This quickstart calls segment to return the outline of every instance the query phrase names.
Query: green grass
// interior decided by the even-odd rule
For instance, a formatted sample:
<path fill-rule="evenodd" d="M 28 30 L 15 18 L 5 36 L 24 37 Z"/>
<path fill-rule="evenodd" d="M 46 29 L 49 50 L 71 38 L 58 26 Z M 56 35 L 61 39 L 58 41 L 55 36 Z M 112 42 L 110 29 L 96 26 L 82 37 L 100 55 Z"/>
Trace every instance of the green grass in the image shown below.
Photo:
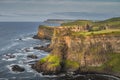
<path fill-rule="evenodd" d="M 120 17 L 115 17 L 113 18 L 109 18 L 111 19 L 104 20 L 104 22 L 111 22 L 116 21 L 120 21 Z"/>
<path fill-rule="evenodd" d="M 115 29 L 120 29 L 120 17 L 115 17 L 117 18 L 112 18 L 102 21 L 94 22 L 93 26 L 95 27 L 99 27 L 107 25 L 111 26 L 109 27 Z"/>
<path fill-rule="evenodd" d="M 119 35 L 120 33 L 120 29 L 108 29 L 110 30 L 105 30 L 97 31 L 85 32 L 73 32 L 72 35 L 75 36 L 85 36 L 98 35 L 110 34 L 114 34 L 112 35 L 117 34 Z"/>
<path fill-rule="evenodd" d="M 87 24 L 93 24 L 93 22 L 89 20 L 77 20 L 73 22 L 64 23 L 60 25 L 65 26 L 70 26 L 79 25 L 83 26 Z"/>
<path fill-rule="evenodd" d="M 42 29 L 53 29 L 53 27 L 46 26 L 44 25 L 40 25 L 39 28 Z"/>
<path fill-rule="evenodd" d="M 79 64 L 78 63 L 74 61 L 67 60 L 66 59 L 65 64 L 67 68 L 72 68 L 76 69 L 79 68 Z"/>
<path fill-rule="evenodd" d="M 112 54 L 108 54 L 109 59 L 110 58 L 106 63 L 102 65 L 102 68 L 111 70 L 111 71 L 115 72 L 119 72 L 120 74 L 120 53 L 110 53 Z"/>
<path fill-rule="evenodd" d="M 54 67 L 61 65 L 60 64 L 60 57 L 59 57 L 55 55 L 51 55 L 53 54 L 49 55 L 41 59 L 40 60 L 41 63 L 45 63 L 46 62 L 50 64 L 49 66 Z"/>
<path fill-rule="evenodd" d="M 120 73 L 120 53 L 109 53 L 111 54 L 107 54 L 106 58 L 108 58 L 107 62 L 106 62 L 100 66 L 92 67 L 93 66 L 88 66 L 84 69 L 86 70 L 100 72 L 108 72 L 112 73 L 110 72 L 115 73 L 113 72 L 118 73 Z"/>
<path fill-rule="evenodd" d="M 51 55 L 53 54 L 49 55 L 41 59 L 40 60 L 41 63 L 48 63 L 49 65 L 47 66 L 51 67 L 55 67 L 60 66 L 61 59 L 59 59 L 61 58 L 55 55 Z M 79 64 L 77 62 L 68 60 L 65 60 L 65 63 L 66 67 L 70 68 L 74 68 L 75 69 L 79 67 Z"/>
<path fill-rule="evenodd" d="M 98 21 L 94 22 L 90 20 L 77 20 L 73 22 L 71 22 L 60 24 L 63 26 L 67 26 L 71 27 L 76 25 L 85 26 L 87 24 L 92 25 L 93 28 L 95 28 L 93 27 L 97 28 L 97 30 L 101 27 L 108 25 L 109 25 L 109 28 L 116 29 L 120 29 L 120 17 L 115 17 L 117 18 L 112 18 L 102 21 Z M 93 30 L 94 30 L 95 29 L 93 29 Z"/>

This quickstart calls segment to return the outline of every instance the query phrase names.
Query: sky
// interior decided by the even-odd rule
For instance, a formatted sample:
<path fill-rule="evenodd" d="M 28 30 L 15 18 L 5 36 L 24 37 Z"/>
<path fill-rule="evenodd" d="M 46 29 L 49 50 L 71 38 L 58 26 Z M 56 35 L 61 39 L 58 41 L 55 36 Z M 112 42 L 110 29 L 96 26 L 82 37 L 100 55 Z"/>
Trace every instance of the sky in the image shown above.
<path fill-rule="evenodd" d="M 120 0 L 0 0 L 0 21 L 33 21 L 43 21 L 47 19 L 86 19 L 97 20 L 101 20 L 113 17 L 120 17 Z"/>

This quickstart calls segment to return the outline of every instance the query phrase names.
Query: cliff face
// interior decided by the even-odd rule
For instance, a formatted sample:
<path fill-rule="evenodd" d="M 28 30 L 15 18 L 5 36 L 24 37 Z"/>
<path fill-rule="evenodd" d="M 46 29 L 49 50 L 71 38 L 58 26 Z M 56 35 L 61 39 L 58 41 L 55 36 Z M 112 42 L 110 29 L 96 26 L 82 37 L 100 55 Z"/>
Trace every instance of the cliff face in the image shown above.
<path fill-rule="evenodd" d="M 62 60 L 64 60 L 65 64 L 65 68 L 67 68 L 64 70 L 74 70 L 74 68 L 76 69 L 87 66 L 99 67 L 100 66 L 109 60 L 108 54 L 109 55 L 111 53 L 120 53 L 120 35 L 101 35 L 87 36 L 83 36 L 79 37 L 71 36 L 71 34 L 67 32 L 70 32 L 66 30 L 61 31 L 63 30 L 60 31 L 60 29 L 56 29 L 54 32 L 54 34 L 52 40 L 51 46 L 53 49 L 52 54 L 59 55 L 63 57 Z M 76 66 L 68 63 L 72 63 L 72 62 L 76 64 Z"/>
<path fill-rule="evenodd" d="M 118 63 L 120 61 L 119 59 L 116 60 L 116 58 L 118 58 L 118 57 L 114 57 L 110 55 L 117 55 L 120 56 L 119 52 L 120 53 L 120 35 L 119 34 L 114 34 L 114 35 L 113 34 L 89 35 L 89 36 L 80 36 L 78 37 L 78 36 L 73 36 L 71 32 L 69 29 L 62 29 L 62 28 L 54 28 L 53 35 L 52 37 L 51 43 L 50 45 L 49 48 L 52 48 L 53 49 L 50 55 L 42 59 L 33 66 L 34 69 L 36 69 L 38 72 L 43 72 L 47 74 L 51 74 L 52 73 L 52 74 L 60 73 L 60 72 L 69 72 L 69 71 L 83 71 L 83 72 L 86 72 L 86 71 L 104 72 L 107 73 L 108 71 L 109 73 L 114 73 L 114 71 L 117 71 L 117 72 L 115 72 L 115 73 L 120 74 L 120 68 L 117 67 L 120 67 L 120 65 L 118 65 L 119 63 Z M 114 63 L 111 63 L 116 60 L 117 62 L 115 62 L 115 64 Z M 41 30 L 40 33 L 37 33 L 41 35 Z M 44 33 L 44 30 L 43 30 L 43 33 Z M 112 59 L 115 59 L 115 60 L 112 60 Z"/>
<path fill-rule="evenodd" d="M 38 32 L 36 36 L 34 37 L 37 37 L 39 39 L 49 39 L 50 40 L 51 39 L 53 34 L 53 29 L 54 31 L 53 27 L 48 27 L 40 25 L 38 29 Z"/>

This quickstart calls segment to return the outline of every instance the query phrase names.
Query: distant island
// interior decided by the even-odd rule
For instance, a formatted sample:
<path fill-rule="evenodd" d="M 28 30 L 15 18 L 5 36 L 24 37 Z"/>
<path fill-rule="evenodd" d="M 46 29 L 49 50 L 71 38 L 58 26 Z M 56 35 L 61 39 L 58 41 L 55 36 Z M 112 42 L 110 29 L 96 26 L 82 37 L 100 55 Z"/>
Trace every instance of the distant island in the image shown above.
<path fill-rule="evenodd" d="M 71 22 L 75 20 L 65 19 L 48 19 L 45 21 L 43 22 L 52 23 L 58 23 L 63 24 L 61 23 Z"/>
<path fill-rule="evenodd" d="M 32 68 L 39 72 L 43 72 L 43 74 L 54 74 L 67 73 L 71 73 L 71 72 L 76 74 L 83 73 L 101 73 L 114 75 L 120 77 L 120 17 L 115 17 L 117 18 L 113 18 L 102 21 L 82 20 L 67 21 L 67 22 L 63 20 L 52 20 L 52 21 L 58 21 L 62 22 L 61 26 L 55 27 L 48 26 L 42 25 L 39 26 L 38 34 L 34 36 L 34 38 L 41 39 L 47 39 L 51 40 L 51 43 L 48 45 L 40 47 L 37 47 L 37 49 L 41 49 L 51 53 L 50 54 L 44 58 L 40 59 L 39 61 L 32 65 Z M 50 19 L 46 21 L 51 21 Z"/>

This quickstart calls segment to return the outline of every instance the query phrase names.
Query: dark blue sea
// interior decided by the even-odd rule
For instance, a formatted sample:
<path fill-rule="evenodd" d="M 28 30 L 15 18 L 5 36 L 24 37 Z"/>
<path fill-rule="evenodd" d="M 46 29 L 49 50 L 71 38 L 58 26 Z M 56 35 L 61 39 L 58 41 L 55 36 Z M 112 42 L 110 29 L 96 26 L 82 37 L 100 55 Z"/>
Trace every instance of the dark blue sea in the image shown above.
<path fill-rule="evenodd" d="M 47 44 L 50 42 L 46 40 L 44 40 L 40 41 L 42 40 L 33 39 L 32 37 L 36 34 L 37 34 L 38 26 L 42 23 L 38 22 L 0 22 L 0 80 L 27 80 L 34 79 L 40 76 L 41 75 L 35 72 L 35 71 L 31 69 L 30 65 L 28 63 L 35 60 L 29 59 L 28 60 L 27 55 L 34 54 L 38 56 L 40 58 L 45 56 L 49 53 L 43 52 L 45 51 L 34 50 L 33 47 Z M 25 68 L 25 71 L 20 73 L 21 72 L 13 72 L 11 69 L 11 65 L 13 65 L 15 64 L 19 65 Z M 6 55 L 8 54 L 15 55 L 15 57 L 13 58 L 7 58 Z M 28 49 L 29 51 L 30 52 L 26 52 L 25 49 Z"/>
<path fill-rule="evenodd" d="M 0 22 L 0 80 L 66 80 L 61 78 L 55 78 L 59 76 L 52 75 L 54 76 L 47 76 L 49 75 L 44 76 L 32 69 L 30 65 L 29 65 L 30 63 L 35 61 L 43 57 L 44 57 L 50 53 L 45 52 L 41 50 L 36 50 L 32 48 L 34 47 L 44 45 L 46 45 L 50 43 L 50 41 L 46 40 L 39 40 L 31 38 L 36 34 L 37 34 L 38 26 L 43 23 L 39 22 Z M 11 66 L 16 64 L 20 66 L 25 68 L 25 71 L 23 72 L 15 72 L 11 70 Z M 108 78 L 105 80 L 120 80 L 116 78 L 117 77 L 106 75 L 101 75 L 99 76 L 103 76 Z M 27 56 L 32 54 L 37 55 L 38 57 L 38 59 L 28 59 Z M 12 58 L 8 58 L 7 55 L 13 55 L 16 57 Z M 86 80 L 94 80 L 92 79 L 83 79 Z M 83 75 L 82 75 L 80 76 L 85 76 Z M 80 80 L 82 80 L 81 78 Z M 26 51 L 27 50 L 29 51 Z"/>

